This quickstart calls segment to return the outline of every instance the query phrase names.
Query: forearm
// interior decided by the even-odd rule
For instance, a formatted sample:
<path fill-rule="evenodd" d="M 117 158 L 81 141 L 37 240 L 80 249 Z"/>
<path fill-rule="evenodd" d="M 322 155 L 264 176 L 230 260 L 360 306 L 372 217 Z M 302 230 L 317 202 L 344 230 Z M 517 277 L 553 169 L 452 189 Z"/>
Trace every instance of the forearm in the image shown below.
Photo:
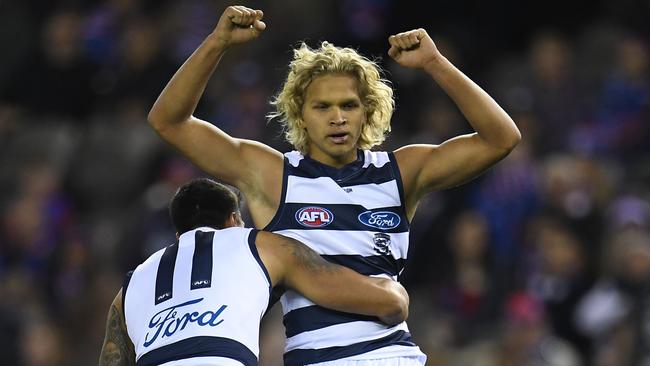
<path fill-rule="evenodd" d="M 179 123 L 188 119 L 194 111 L 210 79 L 226 49 L 212 33 L 203 42 L 178 70 L 160 94 L 149 114 L 149 121 L 155 128 L 163 128 L 167 124 Z"/>
<path fill-rule="evenodd" d="M 497 104 L 495 100 L 444 57 L 440 56 L 427 64 L 424 69 L 435 81 L 452 99 L 473 128 L 483 140 L 492 146 L 505 149 L 512 149 L 522 137 L 511 117 Z"/>
<path fill-rule="evenodd" d="M 318 285 L 336 289 L 336 296 L 311 299 L 315 302 L 335 310 L 379 317 L 382 322 L 391 325 L 397 324 L 405 320 L 408 316 L 409 297 L 405 289 L 398 282 L 384 278 L 374 278 L 361 275 L 347 268 L 341 268 L 340 273 L 347 272 L 341 277 L 343 281 L 336 285 L 331 285 L 333 281 L 328 279 Z"/>

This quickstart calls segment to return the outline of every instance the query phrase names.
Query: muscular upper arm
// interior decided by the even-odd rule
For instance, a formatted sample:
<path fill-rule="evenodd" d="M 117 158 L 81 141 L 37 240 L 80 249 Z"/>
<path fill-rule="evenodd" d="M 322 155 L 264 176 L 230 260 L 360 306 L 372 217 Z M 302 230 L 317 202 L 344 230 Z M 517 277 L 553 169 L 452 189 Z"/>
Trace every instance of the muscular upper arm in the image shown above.
<path fill-rule="evenodd" d="M 432 191 L 453 187 L 468 181 L 479 175 L 505 157 L 511 150 L 490 146 L 476 133 L 458 136 L 446 141 L 440 145 L 409 145 L 396 150 L 395 155 L 402 177 L 408 207 L 414 209 L 420 199 L 426 194 Z"/>
<path fill-rule="evenodd" d="M 105 337 L 100 356 L 99 366 L 124 366 L 135 365 L 135 356 L 134 347 L 128 335 L 124 320 L 122 300 L 122 290 L 120 290 L 111 305 L 107 319 Z"/>
<path fill-rule="evenodd" d="M 324 273 L 336 274 L 340 267 L 324 259 L 317 253 L 305 245 L 298 241 L 288 237 L 264 231 L 260 231 L 257 236 L 256 243 L 261 258 L 268 270 L 273 286 L 285 286 L 299 291 L 305 287 L 309 287 L 309 279 Z"/>
<path fill-rule="evenodd" d="M 250 186 L 270 184 L 276 181 L 281 185 L 281 179 L 283 159 L 282 154 L 268 146 L 258 142 L 244 139 L 234 138 L 210 123 L 191 116 L 189 119 L 181 123 L 168 124 L 155 128 L 162 138 L 172 145 L 202 170 L 223 181 L 244 190 Z"/>

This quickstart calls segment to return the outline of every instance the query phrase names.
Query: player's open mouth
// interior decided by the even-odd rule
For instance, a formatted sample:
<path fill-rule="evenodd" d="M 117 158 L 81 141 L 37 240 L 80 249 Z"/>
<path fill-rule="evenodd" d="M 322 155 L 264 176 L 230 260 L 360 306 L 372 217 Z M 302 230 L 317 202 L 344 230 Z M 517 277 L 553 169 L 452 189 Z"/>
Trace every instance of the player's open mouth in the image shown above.
<path fill-rule="evenodd" d="M 328 135 L 328 137 L 333 143 L 338 144 L 342 144 L 346 142 L 349 136 L 349 134 L 347 133 L 335 133 L 337 134 L 332 134 Z"/>

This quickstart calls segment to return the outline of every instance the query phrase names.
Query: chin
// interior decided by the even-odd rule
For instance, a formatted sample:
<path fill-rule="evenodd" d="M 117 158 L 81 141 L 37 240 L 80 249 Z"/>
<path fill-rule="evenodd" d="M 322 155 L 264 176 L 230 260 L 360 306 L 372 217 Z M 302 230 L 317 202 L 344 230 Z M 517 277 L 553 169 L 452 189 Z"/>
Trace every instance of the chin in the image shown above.
<path fill-rule="evenodd" d="M 354 153 L 355 153 L 356 156 L 356 146 L 342 145 L 337 145 L 329 151 L 330 155 L 339 157 L 343 157 L 349 154 Z"/>
<path fill-rule="evenodd" d="M 317 149 L 320 153 L 336 160 L 342 160 L 346 159 L 350 156 L 354 156 L 356 160 L 356 152 L 357 148 L 356 145 L 346 144 L 337 145 L 335 144 L 322 144 L 319 148 L 311 150 L 313 154 Z"/>

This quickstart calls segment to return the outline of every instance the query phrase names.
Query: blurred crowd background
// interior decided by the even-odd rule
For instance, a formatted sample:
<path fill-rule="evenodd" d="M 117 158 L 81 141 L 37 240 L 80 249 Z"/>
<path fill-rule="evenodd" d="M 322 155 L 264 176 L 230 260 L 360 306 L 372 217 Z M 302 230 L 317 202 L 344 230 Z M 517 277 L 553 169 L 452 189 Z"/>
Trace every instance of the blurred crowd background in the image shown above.
<path fill-rule="evenodd" d="M 471 129 L 449 98 L 422 72 L 401 68 L 386 56 L 388 35 L 422 26 L 430 33 L 445 56 L 489 92 L 509 112 L 522 131 L 523 141 L 505 160 L 470 184 L 432 194 L 422 203 L 412 225 L 411 253 L 401 280 L 411 293 L 410 327 L 415 340 L 429 356 L 428 365 L 527 366 L 605 366 L 650 365 L 650 1 L 463 1 L 423 4 L 396 0 L 352 0 L 330 1 L 267 0 L 241 3 L 264 10 L 268 28 L 257 41 L 232 49 L 224 58 L 195 113 L 234 136 L 262 141 L 284 152 L 289 150 L 277 122 L 267 122 L 268 102 L 286 75 L 292 47 L 302 40 L 315 47 L 321 39 L 352 47 L 381 64 L 396 90 L 397 106 L 385 150 L 411 143 L 438 143 Z M 126 273 L 152 253 L 175 240 L 165 206 L 178 185 L 203 174 L 160 140 L 146 122 L 147 111 L 175 70 L 214 27 L 226 1 L 81 0 L 75 1 L 0 1 L 0 188 L 0 365 L 96 365 L 103 338 L 107 310 Z M 261 365 L 281 365 L 283 329 L 277 305 L 264 321 Z"/>

